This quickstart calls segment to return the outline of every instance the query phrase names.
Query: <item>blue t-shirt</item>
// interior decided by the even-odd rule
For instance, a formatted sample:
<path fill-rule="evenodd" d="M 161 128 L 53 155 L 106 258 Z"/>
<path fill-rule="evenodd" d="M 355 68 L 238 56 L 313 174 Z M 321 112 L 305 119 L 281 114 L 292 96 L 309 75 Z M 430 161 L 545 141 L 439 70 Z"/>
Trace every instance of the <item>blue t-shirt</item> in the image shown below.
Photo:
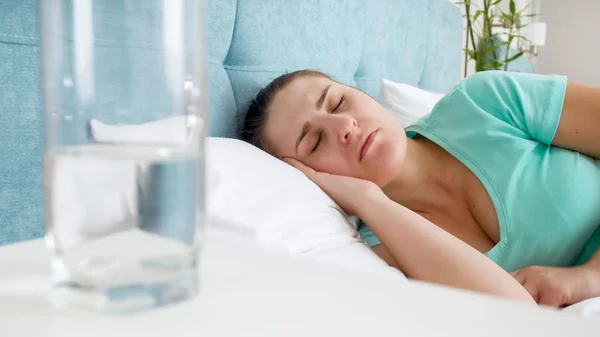
<path fill-rule="evenodd" d="M 500 227 L 500 241 L 486 255 L 506 270 L 511 271 L 532 265 L 569 266 L 585 262 L 600 246 L 600 162 L 583 154 L 550 145 L 555 135 L 561 114 L 567 85 L 566 77 L 492 71 L 475 74 L 463 80 L 437 104 L 431 113 L 406 130 L 409 138 L 419 134 L 438 144 L 470 169 L 484 185 L 495 207 Z M 360 224 L 359 230 L 361 236 L 371 247 L 381 243 L 365 224 Z"/>

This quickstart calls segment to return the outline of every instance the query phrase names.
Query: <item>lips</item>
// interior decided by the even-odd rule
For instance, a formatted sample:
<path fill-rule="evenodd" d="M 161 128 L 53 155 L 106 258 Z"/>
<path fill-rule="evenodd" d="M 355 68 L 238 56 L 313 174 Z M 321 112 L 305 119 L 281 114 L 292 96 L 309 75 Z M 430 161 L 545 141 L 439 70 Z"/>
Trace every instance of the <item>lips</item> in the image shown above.
<path fill-rule="evenodd" d="M 365 156 L 368 152 L 372 144 L 373 143 L 378 132 L 378 130 L 376 130 L 369 134 L 369 135 L 364 142 L 364 143 L 361 148 L 359 157 L 359 161 L 361 161 Z"/>

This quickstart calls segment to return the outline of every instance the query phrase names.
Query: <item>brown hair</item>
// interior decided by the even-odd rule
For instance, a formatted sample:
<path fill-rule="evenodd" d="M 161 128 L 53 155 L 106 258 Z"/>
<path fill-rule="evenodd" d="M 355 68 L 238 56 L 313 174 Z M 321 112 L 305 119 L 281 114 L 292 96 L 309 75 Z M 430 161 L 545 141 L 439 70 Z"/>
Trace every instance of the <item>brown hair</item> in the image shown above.
<path fill-rule="evenodd" d="M 276 94 L 295 79 L 307 76 L 316 76 L 331 79 L 329 76 L 319 71 L 304 69 L 284 74 L 276 78 L 258 92 L 256 96 L 251 102 L 244 119 L 243 125 L 240 134 L 240 138 L 245 141 L 270 153 L 269 146 L 263 136 L 264 126 L 268 116 L 270 106 Z"/>

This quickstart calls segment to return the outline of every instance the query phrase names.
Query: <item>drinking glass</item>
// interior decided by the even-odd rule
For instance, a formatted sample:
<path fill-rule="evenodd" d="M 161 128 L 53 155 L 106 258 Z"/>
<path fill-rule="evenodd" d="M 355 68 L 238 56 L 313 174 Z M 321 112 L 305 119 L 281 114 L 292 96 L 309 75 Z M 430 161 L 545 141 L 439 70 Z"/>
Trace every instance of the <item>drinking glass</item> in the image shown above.
<path fill-rule="evenodd" d="M 192 298 L 198 291 L 197 276 L 198 256 L 204 217 L 204 140 L 207 128 L 207 99 L 203 9 L 201 0 L 40 0 L 40 8 L 45 134 L 45 161 L 44 176 L 46 240 L 51 256 L 52 281 L 55 285 L 53 295 L 57 305 L 83 307 L 111 313 L 131 312 L 148 309 Z"/>

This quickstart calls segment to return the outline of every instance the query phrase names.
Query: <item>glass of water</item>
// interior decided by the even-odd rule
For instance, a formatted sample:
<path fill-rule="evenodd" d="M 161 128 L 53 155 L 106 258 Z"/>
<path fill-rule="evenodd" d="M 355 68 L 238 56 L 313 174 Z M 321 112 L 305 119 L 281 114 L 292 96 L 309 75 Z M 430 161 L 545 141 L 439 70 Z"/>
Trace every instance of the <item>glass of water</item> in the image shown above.
<path fill-rule="evenodd" d="M 45 133 L 45 202 L 46 242 L 52 256 L 52 279 L 56 286 L 52 296 L 60 306 L 86 307 L 110 313 L 135 312 L 193 298 L 197 292 L 198 253 L 204 216 L 204 140 L 207 128 L 207 97 L 204 37 L 203 2 L 199 0 L 139 0 L 117 1 L 67 0 L 41 0 L 40 5 Z"/>

